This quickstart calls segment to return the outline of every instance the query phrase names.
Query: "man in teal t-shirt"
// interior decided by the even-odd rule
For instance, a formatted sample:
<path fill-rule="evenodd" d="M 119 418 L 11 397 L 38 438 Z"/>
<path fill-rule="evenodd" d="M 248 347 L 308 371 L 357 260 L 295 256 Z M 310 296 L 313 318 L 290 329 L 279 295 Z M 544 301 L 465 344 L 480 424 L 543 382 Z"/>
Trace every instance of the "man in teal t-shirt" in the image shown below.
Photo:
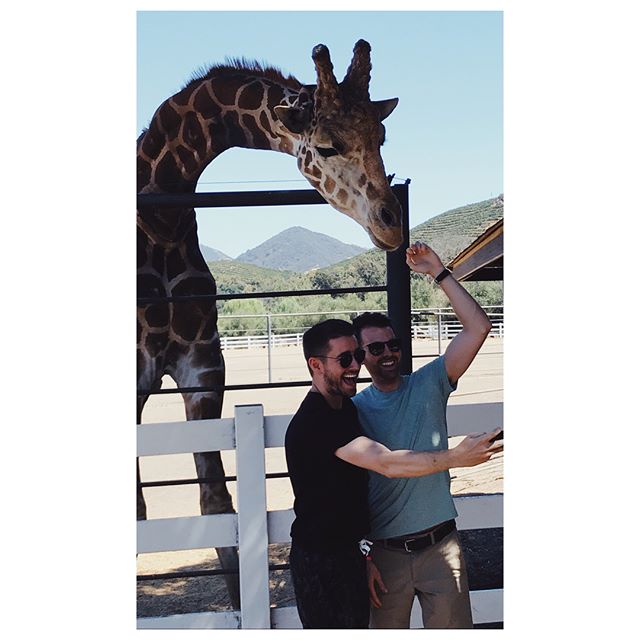
<path fill-rule="evenodd" d="M 473 628 L 465 564 L 455 526 L 456 511 L 450 491 L 450 477 L 447 470 L 429 475 L 407 478 L 389 477 L 370 471 L 369 498 L 371 526 L 370 538 L 374 541 L 372 555 L 386 589 L 381 595 L 375 593 L 375 579 L 371 576 L 369 585 L 373 601 L 380 601 L 382 606 L 370 609 L 373 628 L 408 628 L 414 596 L 418 596 L 425 628 Z M 401 346 L 387 317 L 379 313 L 364 313 L 353 321 L 359 343 L 366 353 L 364 363 L 374 383 L 353 397 L 365 435 L 392 449 L 410 449 L 416 451 L 441 451 L 447 449 L 446 407 L 449 396 L 483 344 L 491 328 L 491 323 L 482 309 L 443 265 L 436 253 L 420 241 L 407 249 L 407 263 L 414 272 L 431 275 L 447 295 L 463 329 L 452 341 L 443 355 L 408 376 L 400 375 Z M 500 442 L 486 445 L 492 454 L 503 449 Z"/>

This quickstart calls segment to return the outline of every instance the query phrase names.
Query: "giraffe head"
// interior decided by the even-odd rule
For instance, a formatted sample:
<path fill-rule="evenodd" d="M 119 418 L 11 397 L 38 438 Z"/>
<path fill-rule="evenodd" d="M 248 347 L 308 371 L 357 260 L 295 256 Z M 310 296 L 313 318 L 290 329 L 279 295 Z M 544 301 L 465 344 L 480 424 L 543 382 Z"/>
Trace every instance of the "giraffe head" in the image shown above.
<path fill-rule="evenodd" d="M 398 98 L 372 102 L 369 96 L 370 70 L 370 45 L 362 39 L 355 44 L 353 58 L 342 83 L 337 83 L 327 46 L 320 44 L 314 48 L 312 54 L 317 74 L 317 85 L 307 85 L 302 88 L 293 104 L 276 106 L 276 114 L 283 126 L 299 139 L 296 151 L 299 170 L 333 207 L 353 218 L 365 229 L 376 246 L 387 251 L 396 249 L 402 243 L 401 206 L 389 186 L 380 151 L 386 133 L 382 121 L 389 116 L 398 103 Z"/>

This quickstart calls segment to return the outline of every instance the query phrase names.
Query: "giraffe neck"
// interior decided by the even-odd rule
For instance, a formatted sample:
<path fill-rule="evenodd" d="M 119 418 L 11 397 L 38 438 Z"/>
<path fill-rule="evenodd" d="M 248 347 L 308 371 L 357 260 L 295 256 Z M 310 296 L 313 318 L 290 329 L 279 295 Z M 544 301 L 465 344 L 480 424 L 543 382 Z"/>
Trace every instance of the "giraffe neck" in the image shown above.
<path fill-rule="evenodd" d="M 232 147 L 272 150 L 295 155 L 301 138 L 283 127 L 274 113 L 274 107 L 281 104 L 292 104 L 297 97 L 301 84 L 293 78 L 285 78 L 276 72 L 261 75 L 247 70 L 239 70 L 228 67 L 216 67 L 204 77 L 191 82 L 182 90 L 164 102 L 155 113 L 149 127 L 138 139 L 138 192 L 193 193 L 199 177 L 208 164 L 224 151 Z"/>

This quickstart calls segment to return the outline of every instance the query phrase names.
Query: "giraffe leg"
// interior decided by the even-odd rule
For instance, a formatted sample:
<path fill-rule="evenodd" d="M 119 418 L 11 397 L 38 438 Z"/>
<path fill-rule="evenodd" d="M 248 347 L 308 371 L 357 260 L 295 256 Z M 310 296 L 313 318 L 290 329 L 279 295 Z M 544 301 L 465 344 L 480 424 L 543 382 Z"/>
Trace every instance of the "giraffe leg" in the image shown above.
<path fill-rule="evenodd" d="M 141 487 L 140 485 L 141 481 L 140 476 L 139 459 L 136 457 L 136 470 L 137 476 L 136 480 L 137 484 L 137 519 L 138 521 L 147 519 L 147 515 L 146 504 L 143 496 Z"/>
<path fill-rule="evenodd" d="M 235 513 L 230 495 L 224 481 L 224 471 L 220 452 L 209 452 L 205 453 L 194 453 L 194 459 L 196 467 L 198 478 L 220 478 L 220 481 L 203 483 L 200 486 L 200 505 L 202 514 Z M 224 570 L 235 572 L 224 575 L 232 606 L 235 609 L 240 609 L 239 586 L 239 568 L 237 547 L 217 547 L 216 551 L 221 565 Z"/>
<path fill-rule="evenodd" d="M 200 506 L 202 515 L 226 513 L 234 513 L 233 503 L 224 480 L 225 474 L 220 452 L 193 453 L 198 478 L 206 478 L 211 480 L 200 484 Z M 186 414 L 188 420 L 219 418 L 222 412 L 222 400 L 223 396 L 222 392 L 211 392 L 183 394 Z M 238 562 L 237 547 L 217 547 L 216 551 L 222 568 L 233 573 L 229 573 L 224 576 L 232 606 L 236 610 L 240 608 Z M 224 386 L 224 365 L 220 354 L 221 368 L 198 373 L 196 383 L 193 377 L 188 382 L 176 380 L 178 386 Z M 192 367 L 191 376 L 194 372 Z"/>
<path fill-rule="evenodd" d="M 136 473 L 137 475 L 136 480 L 137 514 L 137 520 L 147 520 L 147 515 L 146 502 L 145 502 L 141 486 L 140 465 L 138 457 L 136 457 Z M 149 396 L 145 396 L 143 397 L 138 397 L 137 408 L 137 425 L 141 424 L 141 420 L 142 410 Z"/>
<path fill-rule="evenodd" d="M 138 349 L 137 356 L 138 360 L 137 389 L 152 390 L 158 390 L 161 386 L 161 380 L 157 375 L 157 368 L 153 359 Z M 139 458 L 136 458 L 136 480 L 137 516 L 137 520 L 147 520 L 147 511 L 146 504 L 140 484 L 141 482 Z M 137 396 L 137 406 L 136 425 L 141 424 L 141 417 L 144 406 L 149 395 Z"/>

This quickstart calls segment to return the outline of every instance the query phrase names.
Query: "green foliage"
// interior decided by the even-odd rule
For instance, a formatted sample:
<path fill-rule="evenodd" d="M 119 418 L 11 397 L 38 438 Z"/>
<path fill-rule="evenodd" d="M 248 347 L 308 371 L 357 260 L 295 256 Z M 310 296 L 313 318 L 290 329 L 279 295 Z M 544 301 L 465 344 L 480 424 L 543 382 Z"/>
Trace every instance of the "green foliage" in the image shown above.
<path fill-rule="evenodd" d="M 411 231 L 411 241 L 421 240 L 433 248 L 445 263 L 450 261 L 476 238 L 497 221 L 503 218 L 504 214 L 503 196 L 496 198 L 470 204 L 440 214 L 415 227 Z"/>
<path fill-rule="evenodd" d="M 482 306 L 503 306 L 503 282 L 489 281 L 480 281 L 476 282 L 463 283 L 463 285 L 478 302 Z"/>
<path fill-rule="evenodd" d="M 310 280 L 311 288 L 323 290 L 333 289 L 342 287 L 342 279 L 338 273 L 333 273 L 325 269 L 323 270 L 314 270 L 310 276 Z"/>
<path fill-rule="evenodd" d="M 302 273 L 265 268 L 232 260 L 211 262 L 210 268 L 217 282 L 219 293 L 251 293 L 258 292 L 346 288 L 384 285 L 386 281 L 386 263 L 384 251 L 373 249 L 331 266 Z M 319 314 L 282 317 L 272 316 L 272 330 L 281 333 L 299 332 L 317 322 L 330 317 L 348 317 L 337 312 L 382 309 L 387 308 L 386 293 L 369 293 L 318 295 L 235 300 L 218 303 L 221 316 L 244 314 L 309 314 L 315 311 Z M 411 232 L 411 242 L 419 239 L 432 246 L 446 264 L 503 215 L 502 197 L 472 204 L 443 213 L 414 228 Z M 449 307 L 450 303 L 440 288 L 423 275 L 411 273 L 412 308 Z M 471 282 L 463 284 L 479 303 L 486 306 L 503 304 L 503 282 Z M 229 331 L 263 332 L 267 321 L 263 318 L 231 320 L 221 321 L 220 328 L 223 334 Z"/>
<path fill-rule="evenodd" d="M 275 270 L 239 262 L 233 260 L 212 262 L 208 263 L 217 283 L 219 293 L 251 293 L 265 291 L 281 291 L 293 288 L 299 288 L 296 283 L 297 279 L 304 275 L 286 271 Z"/>
<path fill-rule="evenodd" d="M 253 334 L 266 332 L 267 327 L 266 322 L 264 317 L 233 317 L 229 318 L 224 316 L 261 315 L 265 313 L 265 307 L 261 299 L 236 299 L 227 301 L 225 303 L 223 311 L 219 316 L 219 324 L 220 332 L 224 335 L 241 335 L 245 333 Z"/>
<path fill-rule="evenodd" d="M 424 308 L 437 306 L 435 300 L 437 293 L 437 288 L 423 276 L 412 273 L 411 276 L 411 290 L 412 308 Z"/>

